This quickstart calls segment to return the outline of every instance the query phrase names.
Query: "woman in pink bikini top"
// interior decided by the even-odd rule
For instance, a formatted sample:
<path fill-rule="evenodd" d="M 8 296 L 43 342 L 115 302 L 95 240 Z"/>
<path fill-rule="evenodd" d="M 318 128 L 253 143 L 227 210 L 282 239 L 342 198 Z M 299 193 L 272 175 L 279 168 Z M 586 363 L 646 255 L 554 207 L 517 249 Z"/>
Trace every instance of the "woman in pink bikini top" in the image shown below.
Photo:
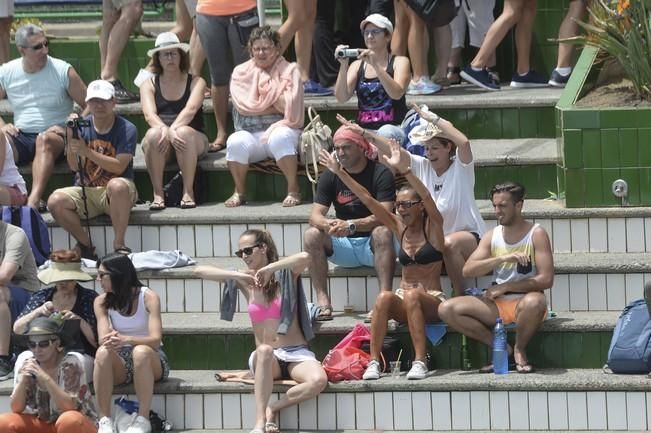
<path fill-rule="evenodd" d="M 239 249 L 234 253 L 243 260 L 247 268 L 239 271 L 225 270 L 210 266 L 198 266 L 194 273 L 202 278 L 217 281 L 234 281 L 248 301 L 248 312 L 255 336 L 256 348 L 249 357 L 249 367 L 255 376 L 256 418 L 252 433 L 278 433 L 277 417 L 280 410 L 320 394 L 327 384 L 327 377 L 320 363 L 309 349 L 306 338 L 299 324 L 298 305 L 289 310 L 285 304 L 286 300 L 282 293 L 291 287 L 302 291 L 300 275 L 309 263 L 309 254 L 302 252 L 279 260 L 275 244 L 269 232 L 250 228 L 239 237 Z M 278 401 L 270 402 L 274 379 L 292 379 L 299 384 L 291 388 Z M 292 315 L 286 332 L 279 333 L 279 326 L 285 322 L 290 310 Z"/>

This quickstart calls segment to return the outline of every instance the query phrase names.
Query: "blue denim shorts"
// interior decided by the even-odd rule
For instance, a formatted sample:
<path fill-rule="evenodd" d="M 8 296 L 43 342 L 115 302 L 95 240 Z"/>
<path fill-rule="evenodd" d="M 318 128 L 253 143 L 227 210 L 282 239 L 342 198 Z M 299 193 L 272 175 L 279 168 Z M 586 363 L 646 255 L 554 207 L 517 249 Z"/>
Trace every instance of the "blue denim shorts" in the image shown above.
<path fill-rule="evenodd" d="M 331 237 L 333 249 L 333 254 L 327 258 L 329 261 L 339 266 L 347 268 L 354 268 L 363 266 L 374 267 L 374 255 L 371 246 L 371 236 L 363 237 Z"/>

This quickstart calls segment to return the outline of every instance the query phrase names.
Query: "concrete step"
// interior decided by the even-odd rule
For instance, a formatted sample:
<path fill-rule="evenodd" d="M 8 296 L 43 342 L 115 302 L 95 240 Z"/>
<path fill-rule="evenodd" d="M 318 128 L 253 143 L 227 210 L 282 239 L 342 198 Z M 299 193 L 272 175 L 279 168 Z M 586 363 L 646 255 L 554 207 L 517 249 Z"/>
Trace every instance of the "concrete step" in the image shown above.
<path fill-rule="evenodd" d="M 407 381 L 403 376 L 397 379 L 385 378 L 371 382 L 356 381 L 332 384 L 319 396 L 280 412 L 280 427 L 284 430 L 312 430 L 483 431 L 506 430 L 516 431 L 621 430 L 647 430 L 651 425 L 649 405 L 649 379 L 643 375 L 606 375 L 599 369 L 549 369 L 527 375 L 511 374 L 505 376 L 485 375 L 469 372 L 439 370 L 432 372 L 428 378 L 420 381 Z M 152 409 L 167 417 L 176 429 L 196 431 L 248 430 L 253 425 L 254 403 L 252 386 L 239 383 L 221 383 L 214 380 L 214 370 L 188 371 L 174 370 L 166 382 L 156 384 Z M 0 412 L 7 412 L 11 381 L 0 383 Z M 133 394 L 132 387 L 116 388 L 116 394 Z M 271 398 L 277 398 L 287 387 L 276 386 Z"/>

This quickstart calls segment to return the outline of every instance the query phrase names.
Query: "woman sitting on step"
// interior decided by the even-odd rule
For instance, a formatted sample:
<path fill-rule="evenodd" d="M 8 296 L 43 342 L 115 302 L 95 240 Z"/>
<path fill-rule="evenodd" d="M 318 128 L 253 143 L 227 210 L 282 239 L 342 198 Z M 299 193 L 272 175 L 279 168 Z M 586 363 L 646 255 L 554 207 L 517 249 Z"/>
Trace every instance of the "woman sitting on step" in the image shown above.
<path fill-rule="evenodd" d="M 408 159 L 401 159 L 401 147 L 397 141 L 391 140 L 391 158 L 384 156 L 385 163 L 408 180 L 409 186 L 403 188 L 396 194 L 396 213 L 391 213 L 343 169 L 333 154 L 322 151 L 320 155 L 320 162 L 336 175 L 370 211 L 374 213 L 381 222 L 389 228 L 400 242 L 398 258 L 402 266 L 402 280 L 399 288 L 395 291 L 381 291 L 376 300 L 371 321 L 371 360 L 363 376 L 364 380 L 374 380 L 380 377 L 379 357 L 387 330 L 387 323 L 390 318 L 408 324 L 410 335 L 415 351 L 415 360 L 407 375 L 407 379 L 423 379 L 427 376 L 425 326 L 427 322 L 439 321 L 438 306 L 447 299 L 441 290 L 440 277 L 443 262 L 444 240 L 442 227 L 443 219 L 426 187 L 411 170 Z"/>
<path fill-rule="evenodd" d="M 246 177 L 250 163 L 258 162 L 268 158 L 273 158 L 286 179 L 288 187 L 287 197 L 282 202 L 283 206 L 295 206 L 301 202 L 297 173 L 298 163 L 297 150 L 304 122 L 303 86 L 298 66 L 294 63 L 287 62 L 280 54 L 281 47 L 279 34 L 268 26 L 252 30 L 248 43 L 251 59 L 235 68 L 231 78 L 230 86 L 233 108 L 233 122 L 236 131 L 227 140 L 227 163 L 235 184 L 235 191 L 225 203 L 226 207 L 235 207 L 246 203 Z"/>
<path fill-rule="evenodd" d="M 203 131 L 204 127 L 202 106 L 206 84 L 202 77 L 189 75 L 189 44 L 180 43 L 178 37 L 170 32 L 164 32 L 156 38 L 155 47 L 146 53 L 152 58 L 152 69 L 155 75 L 140 86 L 140 94 L 142 110 L 150 129 L 146 133 L 142 143 L 147 169 L 153 186 L 153 199 L 149 209 L 155 211 L 166 209 L 163 190 L 163 175 L 166 163 L 175 156 L 181 171 L 183 182 L 183 194 L 179 206 L 184 209 L 196 207 L 193 187 L 197 161 L 207 153 L 209 144 L 208 139 Z"/>
<path fill-rule="evenodd" d="M 257 348 L 249 357 L 249 366 L 255 377 L 256 420 L 252 433 L 278 433 L 278 411 L 313 397 L 320 393 L 327 386 L 327 378 L 321 364 L 308 348 L 308 341 L 314 337 L 305 294 L 303 290 L 300 275 L 309 263 L 309 254 L 302 252 L 279 260 L 275 244 L 269 232 L 250 228 L 239 237 L 239 250 L 234 253 L 243 260 L 246 266 L 244 270 L 225 270 L 209 266 L 198 266 L 194 274 L 204 279 L 227 282 L 221 305 L 221 319 L 232 321 L 238 298 L 238 289 L 242 291 L 248 302 L 248 313 L 251 320 Z M 289 389 L 283 397 L 275 401 L 270 401 L 274 379 L 291 379 L 299 383 Z"/>
<path fill-rule="evenodd" d="M 154 382 L 166 378 L 169 374 L 169 363 L 165 354 L 162 350 L 162 331 L 160 299 L 155 291 L 146 287 L 138 280 L 135 268 L 128 256 L 120 253 L 112 253 L 98 261 L 97 279 L 104 293 L 96 298 L 94 307 L 97 320 L 100 346 L 96 353 L 94 376 L 94 384 L 100 418 L 98 433 L 115 433 L 110 416 L 111 400 L 114 385 L 133 383 L 139 405 L 138 414 L 126 433 L 147 433 L 151 431 L 149 415 L 153 393 Z"/>

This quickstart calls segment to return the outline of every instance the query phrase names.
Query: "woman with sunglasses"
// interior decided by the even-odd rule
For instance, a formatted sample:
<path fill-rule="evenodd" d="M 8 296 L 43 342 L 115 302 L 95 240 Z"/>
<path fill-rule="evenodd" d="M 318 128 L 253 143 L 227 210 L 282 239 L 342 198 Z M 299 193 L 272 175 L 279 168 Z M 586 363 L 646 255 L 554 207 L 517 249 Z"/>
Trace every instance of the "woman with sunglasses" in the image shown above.
<path fill-rule="evenodd" d="M 52 313 L 59 312 L 64 321 L 77 321 L 79 324 L 77 341 L 72 342 L 75 351 L 83 354 L 88 382 L 92 381 L 94 357 L 97 346 L 97 323 L 93 306 L 95 299 L 98 295 L 96 291 L 85 288 L 78 283 L 90 281 L 94 278 L 81 269 L 81 258 L 78 252 L 74 250 L 58 250 L 51 253 L 49 267 L 38 272 L 38 278 L 45 285 L 55 285 L 33 293 L 13 326 L 14 333 L 20 335 L 25 333 L 30 322 L 39 317 L 49 317 Z M 29 351 L 24 356 L 30 356 Z"/>
<path fill-rule="evenodd" d="M 94 376 L 94 384 L 100 418 L 99 423 L 99 433 L 114 433 L 112 422 L 110 418 L 111 398 L 114 385 L 133 383 L 139 404 L 138 415 L 126 433 L 151 432 L 149 415 L 153 393 L 154 382 L 166 378 L 169 374 L 169 363 L 165 354 L 162 350 L 162 331 L 160 299 L 156 292 L 146 287 L 138 280 L 135 268 L 128 256 L 120 253 L 112 253 L 98 261 L 97 279 L 104 293 L 96 298 L 94 306 L 97 321 L 99 341 L 100 345 L 96 353 Z"/>
<path fill-rule="evenodd" d="M 335 86 L 335 96 L 339 102 L 347 101 L 356 93 L 358 100 L 358 108 L 357 123 L 367 129 L 377 130 L 378 135 L 398 140 L 401 144 L 405 142 L 407 136 L 400 126 L 408 110 L 405 101 L 405 93 L 410 80 L 410 65 L 408 57 L 392 55 L 390 49 L 393 26 L 387 18 L 379 14 L 371 14 L 359 24 L 363 34 L 366 48 L 360 50 L 356 60 L 350 63 L 350 57 L 340 55 L 349 46 L 343 45 L 337 46 L 334 54 L 341 65 Z"/>
<path fill-rule="evenodd" d="M 407 323 L 415 352 L 415 359 L 407 375 L 407 379 L 423 379 L 427 376 L 425 323 L 439 320 L 438 306 L 447 299 L 441 290 L 440 277 L 443 262 L 444 240 L 442 227 L 443 219 L 426 187 L 411 171 L 408 160 L 400 158 L 401 146 L 393 139 L 391 145 L 391 158 L 384 156 L 385 163 L 406 178 L 410 185 L 398 191 L 396 198 L 396 213 L 389 212 L 343 169 L 333 154 L 322 151 L 320 155 L 320 162 L 333 172 L 378 219 L 391 230 L 400 243 L 398 258 L 402 266 L 402 278 L 400 286 L 396 291 L 381 291 L 376 300 L 371 321 L 371 360 L 363 376 L 364 380 L 374 380 L 380 378 L 380 369 L 379 358 L 389 319 Z"/>
<path fill-rule="evenodd" d="M 255 377 L 256 420 L 252 433 L 278 433 L 277 418 L 279 411 L 320 394 L 327 384 L 327 378 L 321 364 L 308 348 L 308 342 L 314 335 L 300 276 L 309 263 L 309 254 L 302 252 L 279 260 L 275 244 L 269 232 L 250 228 L 239 237 L 239 250 L 234 253 L 243 260 L 246 266 L 244 270 L 225 270 L 209 266 L 198 266 L 194 273 L 201 278 L 216 281 L 227 281 L 221 305 L 221 317 L 225 320 L 232 320 L 237 302 L 238 288 L 248 300 L 248 313 L 250 317 L 256 342 L 256 350 L 250 354 L 248 365 Z M 271 402 L 270 398 L 274 379 L 294 379 L 298 384 L 290 388 L 281 399 Z"/>
<path fill-rule="evenodd" d="M 96 427 L 97 415 L 86 379 L 83 362 L 74 354 L 66 351 L 65 337 L 63 331 L 63 319 L 52 317 L 38 317 L 31 321 L 24 335 L 28 337 L 28 345 L 32 355 L 18 360 L 15 366 L 14 388 L 10 398 L 11 413 L 0 414 L 0 432 L 25 433 L 97 433 Z"/>
<path fill-rule="evenodd" d="M 189 75 L 190 62 L 188 53 L 190 46 L 186 43 L 181 43 L 175 33 L 165 32 L 156 37 L 155 47 L 146 53 L 152 58 L 153 77 L 140 86 L 140 96 L 143 113 L 150 128 L 146 133 L 142 143 L 147 169 L 153 186 L 153 197 L 149 210 L 158 211 L 165 209 L 163 185 L 163 174 L 166 163 L 174 157 L 178 163 L 183 181 L 183 194 L 180 201 L 180 208 L 185 209 L 196 208 L 196 200 L 193 186 L 198 160 L 207 154 L 209 144 L 207 136 L 203 132 L 204 126 L 202 106 L 206 84 L 202 77 Z"/>

